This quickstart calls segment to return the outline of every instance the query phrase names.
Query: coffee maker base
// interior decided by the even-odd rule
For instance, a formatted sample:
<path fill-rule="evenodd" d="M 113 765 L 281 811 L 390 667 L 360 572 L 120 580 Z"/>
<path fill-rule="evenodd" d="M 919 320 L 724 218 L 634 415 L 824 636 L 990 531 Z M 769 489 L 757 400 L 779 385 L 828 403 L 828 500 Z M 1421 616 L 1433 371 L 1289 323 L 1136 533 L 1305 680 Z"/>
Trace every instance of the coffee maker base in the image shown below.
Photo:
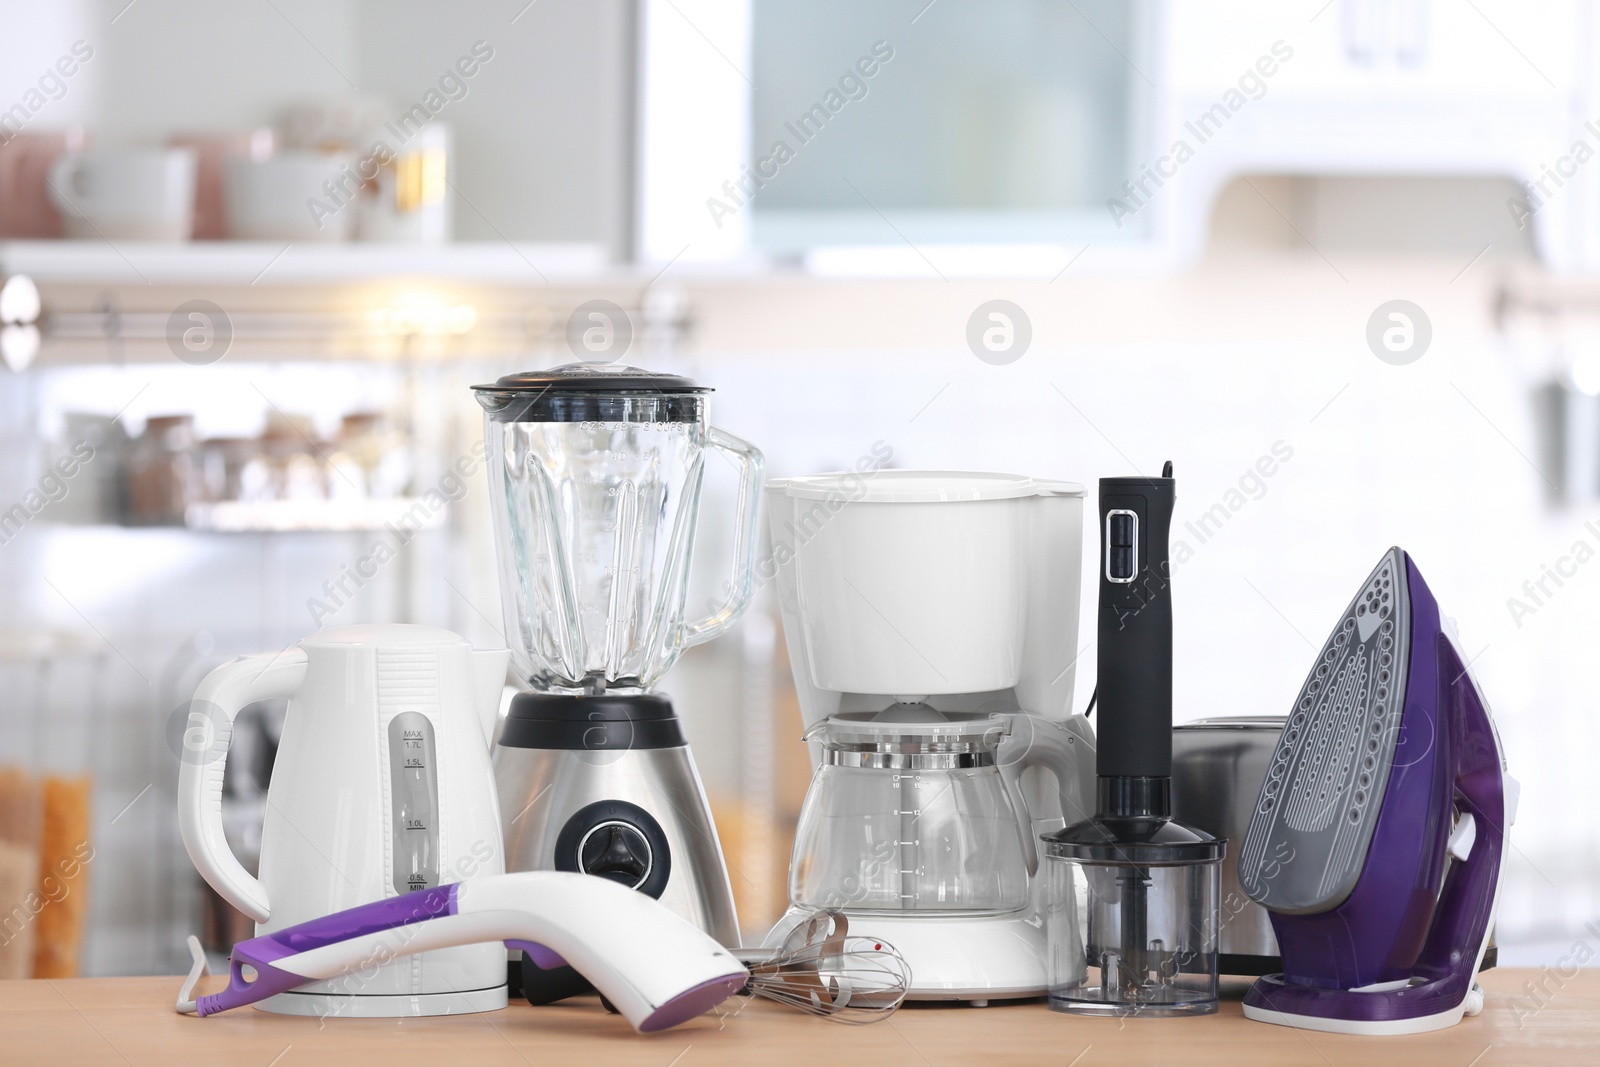
<path fill-rule="evenodd" d="M 1042 917 L 1030 908 L 998 915 L 914 917 L 876 912 L 846 912 L 850 935 L 880 938 L 894 946 L 909 963 L 912 981 L 906 999 L 924 1001 L 963 1001 L 980 1007 L 990 1000 L 1044 997 L 1047 990 L 1047 947 Z M 766 945 L 776 947 L 791 930 L 817 909 L 792 905 L 767 937 Z"/>
<path fill-rule="evenodd" d="M 418 1017 L 469 1014 L 503 1009 L 508 1005 L 507 989 L 503 985 L 484 989 L 412 995 L 338 995 L 291 992 L 281 993 L 255 1005 L 259 1010 L 276 1014 L 316 1017 L 376 1018 Z"/>

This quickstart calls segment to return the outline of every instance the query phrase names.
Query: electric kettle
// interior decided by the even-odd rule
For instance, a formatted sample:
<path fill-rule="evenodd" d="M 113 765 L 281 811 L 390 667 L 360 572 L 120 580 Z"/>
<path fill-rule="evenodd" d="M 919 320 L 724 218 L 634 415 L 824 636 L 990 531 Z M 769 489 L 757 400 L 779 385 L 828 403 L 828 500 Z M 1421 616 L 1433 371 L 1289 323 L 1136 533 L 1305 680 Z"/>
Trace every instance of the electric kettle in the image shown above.
<path fill-rule="evenodd" d="M 370 625 L 324 629 L 285 651 L 241 657 L 207 674 L 191 703 L 180 772 L 178 803 L 181 838 L 199 873 L 220 895 L 256 922 L 258 936 L 400 894 L 504 872 L 502 837 L 488 748 L 510 655 L 504 650 L 474 651 L 464 638 L 445 630 L 413 625 Z M 390 962 L 379 960 L 355 973 L 273 996 L 259 1007 L 282 1014 L 383 1017 L 467 1013 L 505 1007 L 506 957 L 502 945 L 491 943 L 442 949 Z M 267 795 L 258 880 L 244 869 L 225 843 L 221 806 L 223 773 L 234 717 L 249 702 L 288 697 L 289 704 Z"/>

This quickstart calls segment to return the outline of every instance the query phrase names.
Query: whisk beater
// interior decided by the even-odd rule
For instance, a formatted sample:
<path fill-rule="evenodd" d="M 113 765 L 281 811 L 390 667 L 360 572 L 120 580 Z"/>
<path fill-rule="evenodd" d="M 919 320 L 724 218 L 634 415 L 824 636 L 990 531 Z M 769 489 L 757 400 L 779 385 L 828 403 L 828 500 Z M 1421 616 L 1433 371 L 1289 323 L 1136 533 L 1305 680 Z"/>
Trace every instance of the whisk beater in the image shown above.
<path fill-rule="evenodd" d="M 777 949 L 748 949 L 735 952 L 752 976 L 740 995 L 762 997 L 817 1015 L 852 1024 L 867 1024 L 886 1018 L 902 1004 L 910 985 L 911 969 L 896 948 L 881 939 L 849 935 L 847 915 L 837 910 L 818 910 L 794 929 Z"/>

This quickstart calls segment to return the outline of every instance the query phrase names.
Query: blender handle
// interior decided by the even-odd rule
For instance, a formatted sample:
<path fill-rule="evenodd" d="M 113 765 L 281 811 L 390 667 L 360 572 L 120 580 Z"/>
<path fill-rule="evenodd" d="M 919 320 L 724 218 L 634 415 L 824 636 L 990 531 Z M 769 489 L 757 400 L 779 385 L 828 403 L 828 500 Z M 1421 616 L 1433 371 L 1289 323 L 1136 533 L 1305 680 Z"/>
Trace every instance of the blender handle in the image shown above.
<path fill-rule="evenodd" d="M 1013 726 L 999 748 L 998 760 L 1005 773 L 1004 778 L 1019 817 L 1018 826 L 1023 839 L 1023 851 L 1031 877 L 1037 870 L 1037 850 L 1031 830 L 1032 814 L 1020 787 L 1021 772 L 1032 766 L 1043 766 L 1055 775 L 1062 812 L 1068 825 L 1088 819 L 1094 814 L 1095 770 L 1095 740 L 1086 718 L 1075 713 L 1062 722 L 1019 712 L 1012 716 Z"/>
<path fill-rule="evenodd" d="M 759 509 L 764 463 L 762 453 L 752 445 L 733 435 L 712 426 L 707 437 L 708 445 L 734 457 L 740 468 L 738 515 L 735 535 L 733 572 L 727 585 L 727 597 L 711 615 L 692 623 L 683 624 L 682 647 L 698 644 L 721 635 L 742 615 L 752 596 L 758 532 Z"/>
<path fill-rule="evenodd" d="M 221 800 L 226 757 L 232 736 L 235 717 L 244 706 L 258 700 L 293 696 L 305 679 L 309 657 L 303 648 L 294 647 L 279 653 L 244 656 L 219 666 L 204 677 L 191 702 L 181 758 L 178 803 L 180 833 L 186 849 L 199 873 L 223 898 L 258 924 L 269 920 L 271 904 L 265 887 L 245 870 L 228 845 L 223 826 Z M 208 743 L 199 747 L 190 746 L 190 737 L 198 731 Z"/>

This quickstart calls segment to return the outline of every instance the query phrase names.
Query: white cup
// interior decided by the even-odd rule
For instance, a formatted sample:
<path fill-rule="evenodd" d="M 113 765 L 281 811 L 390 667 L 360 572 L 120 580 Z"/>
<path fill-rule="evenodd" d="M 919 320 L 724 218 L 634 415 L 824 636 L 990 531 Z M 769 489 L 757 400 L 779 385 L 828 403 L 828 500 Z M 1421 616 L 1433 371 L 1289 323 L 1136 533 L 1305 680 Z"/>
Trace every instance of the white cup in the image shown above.
<path fill-rule="evenodd" d="M 452 148 L 451 129 L 444 123 L 435 121 L 422 128 L 400 147 L 391 149 L 391 158 L 381 166 L 374 166 L 377 157 L 369 157 L 361 173 L 375 173 L 372 194 L 362 199 L 357 236 L 364 241 L 390 241 L 434 244 L 448 242 L 452 235 L 452 206 L 448 185 Z"/>
<path fill-rule="evenodd" d="M 224 161 L 225 189 L 230 235 L 236 239 L 317 242 L 348 240 L 358 214 L 359 182 L 347 156 L 305 152 L 292 152 L 262 160 L 235 157 Z"/>
<path fill-rule="evenodd" d="M 60 210 L 65 234 L 68 238 L 174 242 L 188 240 L 192 230 L 196 172 L 196 154 L 187 148 L 158 149 L 112 149 L 63 154 L 52 167 L 48 178 L 50 197 Z"/>

